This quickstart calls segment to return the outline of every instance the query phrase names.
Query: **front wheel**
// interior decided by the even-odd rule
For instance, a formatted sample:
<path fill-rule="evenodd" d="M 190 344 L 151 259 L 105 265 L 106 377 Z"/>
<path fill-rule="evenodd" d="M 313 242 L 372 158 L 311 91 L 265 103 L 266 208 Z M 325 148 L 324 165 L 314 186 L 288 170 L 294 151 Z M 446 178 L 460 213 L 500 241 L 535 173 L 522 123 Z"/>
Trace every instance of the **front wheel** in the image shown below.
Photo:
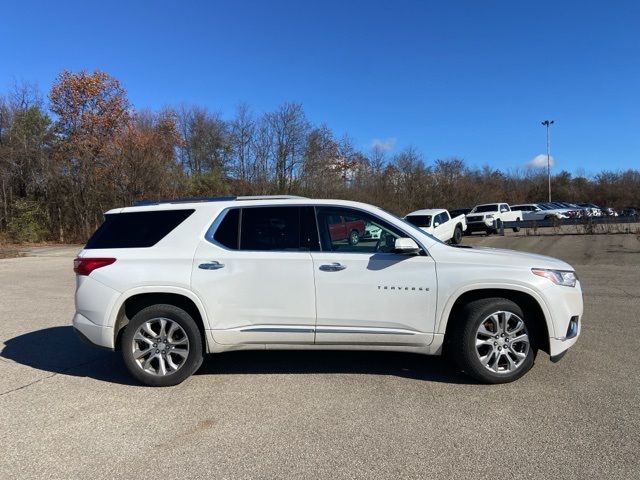
<path fill-rule="evenodd" d="M 534 329 L 520 307 L 512 301 L 504 298 L 489 298 L 470 302 L 460 313 L 460 317 L 451 320 L 456 322 L 451 332 L 451 351 L 458 366 L 467 374 L 479 381 L 492 384 L 511 382 L 521 377 L 533 366 L 536 350 L 532 336 Z"/>
<path fill-rule="evenodd" d="M 202 336 L 196 322 L 187 312 L 173 305 L 157 304 L 145 308 L 136 314 L 126 327 L 122 339 L 122 352 L 125 365 L 133 376 L 142 383 L 151 386 L 170 386 L 179 384 L 196 371 L 203 362 Z"/>

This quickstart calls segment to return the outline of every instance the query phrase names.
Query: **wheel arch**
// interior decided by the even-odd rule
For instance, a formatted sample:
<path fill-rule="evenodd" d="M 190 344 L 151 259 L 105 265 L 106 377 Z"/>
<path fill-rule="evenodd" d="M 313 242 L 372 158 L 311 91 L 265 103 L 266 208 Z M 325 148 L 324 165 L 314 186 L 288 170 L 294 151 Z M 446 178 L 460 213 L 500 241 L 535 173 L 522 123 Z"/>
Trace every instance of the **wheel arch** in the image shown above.
<path fill-rule="evenodd" d="M 531 315 L 535 318 L 536 332 L 539 343 L 538 347 L 549 354 L 550 349 L 549 338 L 554 335 L 553 325 L 550 319 L 550 312 L 541 297 L 533 291 L 520 286 L 509 286 L 481 287 L 463 289 L 451 298 L 441 318 L 437 331 L 444 333 L 445 343 L 450 336 L 449 333 L 463 307 L 471 301 L 487 298 L 504 298 L 512 301 L 519 305 L 525 313 Z"/>
<path fill-rule="evenodd" d="M 169 304 L 181 308 L 191 315 L 198 325 L 202 333 L 203 345 L 207 345 L 205 332 L 208 328 L 208 321 L 204 307 L 200 299 L 191 291 L 177 287 L 141 287 L 123 293 L 118 300 L 112 311 L 111 325 L 113 325 L 114 343 L 114 348 L 119 349 L 120 341 L 124 328 L 135 314 L 146 307 L 156 304 Z"/>

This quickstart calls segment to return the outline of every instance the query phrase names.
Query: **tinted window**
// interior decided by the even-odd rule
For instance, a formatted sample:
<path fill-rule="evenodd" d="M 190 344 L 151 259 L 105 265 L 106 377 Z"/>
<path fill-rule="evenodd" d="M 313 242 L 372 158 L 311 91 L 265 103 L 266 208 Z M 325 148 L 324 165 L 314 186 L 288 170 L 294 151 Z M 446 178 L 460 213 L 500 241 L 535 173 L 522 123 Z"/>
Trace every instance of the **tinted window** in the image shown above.
<path fill-rule="evenodd" d="M 354 210 L 328 207 L 317 208 L 318 225 L 323 251 L 332 251 L 373 254 L 377 252 L 388 253 L 394 251 L 396 238 L 407 236 L 398 229 L 367 213 Z M 345 223 L 337 224 L 333 223 L 337 217 L 344 219 Z"/>
<path fill-rule="evenodd" d="M 231 209 L 226 214 L 224 218 L 216 230 L 213 239 L 218 243 L 230 249 L 238 249 L 239 243 L 239 209 Z"/>
<path fill-rule="evenodd" d="M 430 227 L 432 217 L 429 215 L 411 215 L 406 217 L 406 221 L 418 227 Z"/>
<path fill-rule="evenodd" d="M 103 223 L 88 241 L 85 247 L 87 249 L 123 248 L 133 248 L 150 247 L 156 244 L 193 213 L 193 209 L 187 210 L 172 210 L 141 212 L 132 212 L 106 215 Z"/>
<path fill-rule="evenodd" d="M 273 250 L 284 251 L 297 251 L 300 247 L 300 220 L 298 207 L 262 207 L 258 208 L 242 208 L 240 242 L 240 250 L 265 251 Z"/>

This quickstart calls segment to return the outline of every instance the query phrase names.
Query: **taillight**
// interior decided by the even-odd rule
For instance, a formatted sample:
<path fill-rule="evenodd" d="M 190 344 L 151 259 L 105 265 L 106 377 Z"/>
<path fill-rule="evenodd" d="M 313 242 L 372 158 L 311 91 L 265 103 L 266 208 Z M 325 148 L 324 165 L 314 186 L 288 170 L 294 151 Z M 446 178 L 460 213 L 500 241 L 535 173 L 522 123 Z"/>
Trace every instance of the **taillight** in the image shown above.
<path fill-rule="evenodd" d="M 87 276 L 94 270 L 114 263 L 117 260 L 114 258 L 79 258 L 74 259 L 74 272 L 79 275 L 83 275 Z"/>

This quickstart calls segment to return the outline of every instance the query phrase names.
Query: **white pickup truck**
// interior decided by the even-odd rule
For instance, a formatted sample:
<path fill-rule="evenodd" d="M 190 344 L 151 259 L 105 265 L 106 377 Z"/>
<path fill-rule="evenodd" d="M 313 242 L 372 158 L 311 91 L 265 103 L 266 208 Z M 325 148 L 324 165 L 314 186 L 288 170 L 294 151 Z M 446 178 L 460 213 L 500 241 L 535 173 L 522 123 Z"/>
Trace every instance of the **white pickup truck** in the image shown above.
<path fill-rule="evenodd" d="M 459 244 L 462 240 L 463 235 L 467 228 L 467 224 L 464 215 L 460 215 L 456 217 L 452 218 L 449 212 L 444 209 L 422 209 L 408 214 L 404 219 L 435 237 L 444 242 L 450 242 L 454 244 Z"/>
<path fill-rule="evenodd" d="M 523 218 L 523 212 L 519 210 L 511 210 L 510 206 L 506 203 L 493 203 L 489 204 L 476 205 L 466 217 L 467 226 L 470 233 L 477 231 L 483 231 L 487 233 L 496 233 L 500 228 L 502 222 L 508 222 L 521 221 Z M 514 232 L 519 231 L 520 227 L 513 227 Z"/>

